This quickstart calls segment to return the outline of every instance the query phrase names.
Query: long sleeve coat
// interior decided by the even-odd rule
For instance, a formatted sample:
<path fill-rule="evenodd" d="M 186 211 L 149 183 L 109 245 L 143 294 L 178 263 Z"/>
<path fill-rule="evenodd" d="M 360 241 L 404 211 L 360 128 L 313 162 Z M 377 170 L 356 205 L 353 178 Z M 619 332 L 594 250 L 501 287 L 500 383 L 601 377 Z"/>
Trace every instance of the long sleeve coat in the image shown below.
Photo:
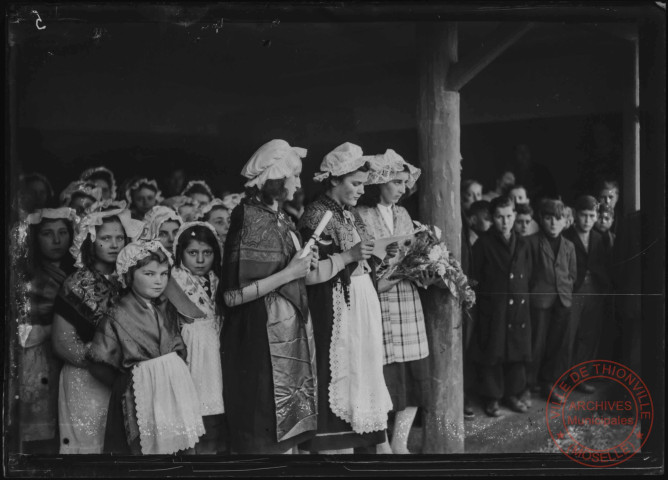
<path fill-rule="evenodd" d="M 526 237 L 531 250 L 533 267 L 531 283 L 531 306 L 536 308 L 547 309 L 551 307 L 558 298 L 566 308 L 571 306 L 574 284 L 577 277 L 577 268 L 575 248 L 572 242 L 562 236 L 556 257 L 546 237 L 541 231 L 533 235 Z"/>
<path fill-rule="evenodd" d="M 529 281 L 532 269 L 532 260 L 527 239 L 513 232 L 508 243 L 494 230 L 480 236 L 473 248 L 473 263 L 470 276 L 477 281 L 477 321 L 474 336 L 474 358 L 480 363 L 492 365 L 502 362 L 525 362 L 531 360 L 531 336 L 529 288 Z"/>

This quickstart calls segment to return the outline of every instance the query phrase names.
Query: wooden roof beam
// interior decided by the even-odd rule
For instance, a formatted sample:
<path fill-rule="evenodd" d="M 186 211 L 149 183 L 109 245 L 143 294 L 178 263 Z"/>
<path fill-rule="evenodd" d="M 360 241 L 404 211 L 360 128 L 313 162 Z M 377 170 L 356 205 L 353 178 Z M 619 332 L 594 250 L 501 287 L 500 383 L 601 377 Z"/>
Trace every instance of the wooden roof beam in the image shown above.
<path fill-rule="evenodd" d="M 488 37 L 479 48 L 463 59 L 452 67 L 449 73 L 446 86 L 448 90 L 454 91 L 458 91 L 507 49 L 514 44 L 527 32 L 532 28 L 534 24 L 530 22 L 525 22 L 519 23 L 515 22 L 511 23 L 504 22 L 493 32 Z"/>

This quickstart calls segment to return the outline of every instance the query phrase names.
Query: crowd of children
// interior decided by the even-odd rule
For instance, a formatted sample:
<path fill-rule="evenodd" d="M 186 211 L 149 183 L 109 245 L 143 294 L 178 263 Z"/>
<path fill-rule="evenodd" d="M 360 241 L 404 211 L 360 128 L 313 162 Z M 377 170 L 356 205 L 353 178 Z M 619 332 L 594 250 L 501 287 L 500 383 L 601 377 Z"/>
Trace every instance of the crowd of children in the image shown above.
<path fill-rule="evenodd" d="M 133 177 L 118 187 L 113 172 L 104 166 L 88 169 L 55 200 L 49 180 L 38 174 L 23 176 L 19 200 L 21 241 L 31 250 L 25 267 L 29 284 L 19 324 L 19 398 L 21 451 L 29 453 L 227 453 L 356 452 L 408 453 L 407 438 L 418 409 L 427 407 L 430 386 L 429 347 L 420 297 L 414 282 L 383 277 L 400 247 L 388 246 L 382 259 L 372 254 L 375 240 L 413 232 L 412 218 L 398 202 L 414 192 L 420 171 L 391 149 L 380 155 L 364 155 L 360 146 L 345 142 L 326 156 L 313 180 L 324 186 L 321 196 L 304 206 L 300 176 L 305 150 L 274 139 L 259 149 L 242 169 L 246 191 L 217 198 L 205 181 L 173 177 L 163 184 L 170 196 L 164 199 L 157 180 Z M 475 364 L 476 381 L 466 380 L 467 390 L 474 384 L 490 417 L 500 415 L 501 402 L 516 412 L 526 412 L 535 394 L 544 393 L 571 364 L 597 358 L 606 295 L 612 291 L 609 268 L 615 239 L 613 224 L 619 189 L 615 182 L 602 183 L 593 196 L 581 195 L 570 208 L 554 197 L 529 198 L 529 192 L 549 191 L 536 185 L 526 188 L 515 180 L 532 176 L 509 171 L 500 176 L 493 190 L 484 194 L 480 181 L 462 181 L 462 265 L 476 285 L 478 302 L 465 326 L 466 361 Z M 333 215 L 314 248 L 301 252 L 327 210 Z M 425 272 L 422 287 L 436 283 L 436 277 Z M 394 412 L 394 427 L 387 433 L 389 413 Z M 591 393 L 595 387 L 586 382 L 580 390 Z M 464 414 L 473 413 L 467 400 Z"/>
<path fill-rule="evenodd" d="M 500 403 L 505 403 L 511 410 L 522 413 L 527 411 L 535 395 L 547 396 L 552 385 L 571 366 L 597 358 L 605 313 L 605 300 L 612 292 L 612 274 L 614 235 L 612 226 L 619 193 L 618 183 L 605 178 L 593 190 L 591 195 L 580 195 L 570 208 L 558 198 L 528 198 L 526 188 L 514 182 L 513 172 L 504 172 L 497 181 L 495 189 L 483 196 L 480 182 L 469 180 L 462 182 L 462 202 L 465 225 L 462 252 L 470 251 L 468 274 L 477 284 L 477 304 L 465 358 L 473 379 L 466 379 L 468 385 L 474 384 L 484 403 L 484 411 L 491 416 L 500 416 Z M 589 381 L 577 387 L 584 393 L 593 393 L 596 387 Z M 468 401 L 464 413 L 472 415 Z"/>

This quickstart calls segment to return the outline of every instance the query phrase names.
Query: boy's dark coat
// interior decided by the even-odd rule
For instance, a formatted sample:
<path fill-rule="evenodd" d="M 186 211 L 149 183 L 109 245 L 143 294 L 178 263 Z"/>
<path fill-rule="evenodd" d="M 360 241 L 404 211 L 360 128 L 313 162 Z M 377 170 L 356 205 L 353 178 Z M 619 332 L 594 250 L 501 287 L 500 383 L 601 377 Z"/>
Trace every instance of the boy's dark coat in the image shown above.
<path fill-rule="evenodd" d="M 526 362 L 531 360 L 531 338 L 529 284 L 532 267 L 532 262 L 528 242 L 525 238 L 513 233 L 509 244 L 506 244 L 501 235 L 492 229 L 477 240 L 473 247 L 473 263 L 470 276 L 477 281 L 477 319 L 473 351 L 475 359 L 480 363 L 492 365 L 502 362 Z"/>
<path fill-rule="evenodd" d="M 577 268 L 575 248 L 572 242 L 562 236 L 556 258 L 548 240 L 542 232 L 537 233 L 526 237 L 531 251 L 532 258 L 531 303 L 533 308 L 549 309 L 559 297 L 564 307 L 570 307 L 572 303 L 573 286 L 577 277 Z"/>
<path fill-rule="evenodd" d="M 607 293 L 611 288 L 610 271 L 611 259 L 610 250 L 605 244 L 602 234 L 594 229 L 590 230 L 589 251 L 586 250 L 576 231 L 574 225 L 564 232 L 563 236 L 569 240 L 574 244 L 576 255 L 577 273 L 577 277 L 574 284 L 574 292 L 577 293 L 582 285 L 587 271 L 591 273 L 595 289 L 601 293 Z"/>

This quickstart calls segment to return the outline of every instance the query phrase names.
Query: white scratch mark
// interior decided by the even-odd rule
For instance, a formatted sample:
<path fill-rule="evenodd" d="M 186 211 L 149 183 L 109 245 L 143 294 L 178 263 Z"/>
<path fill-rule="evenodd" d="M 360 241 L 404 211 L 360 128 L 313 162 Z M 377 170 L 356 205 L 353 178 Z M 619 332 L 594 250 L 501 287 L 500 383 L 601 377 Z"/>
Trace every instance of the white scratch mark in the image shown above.
<path fill-rule="evenodd" d="M 37 18 L 35 22 L 36 27 L 38 30 L 42 30 L 46 28 L 46 26 L 45 25 L 41 26 L 39 25 L 44 22 L 43 21 L 40 16 L 38 12 L 35 10 L 34 10 L 31 12 L 37 15 Z"/>

